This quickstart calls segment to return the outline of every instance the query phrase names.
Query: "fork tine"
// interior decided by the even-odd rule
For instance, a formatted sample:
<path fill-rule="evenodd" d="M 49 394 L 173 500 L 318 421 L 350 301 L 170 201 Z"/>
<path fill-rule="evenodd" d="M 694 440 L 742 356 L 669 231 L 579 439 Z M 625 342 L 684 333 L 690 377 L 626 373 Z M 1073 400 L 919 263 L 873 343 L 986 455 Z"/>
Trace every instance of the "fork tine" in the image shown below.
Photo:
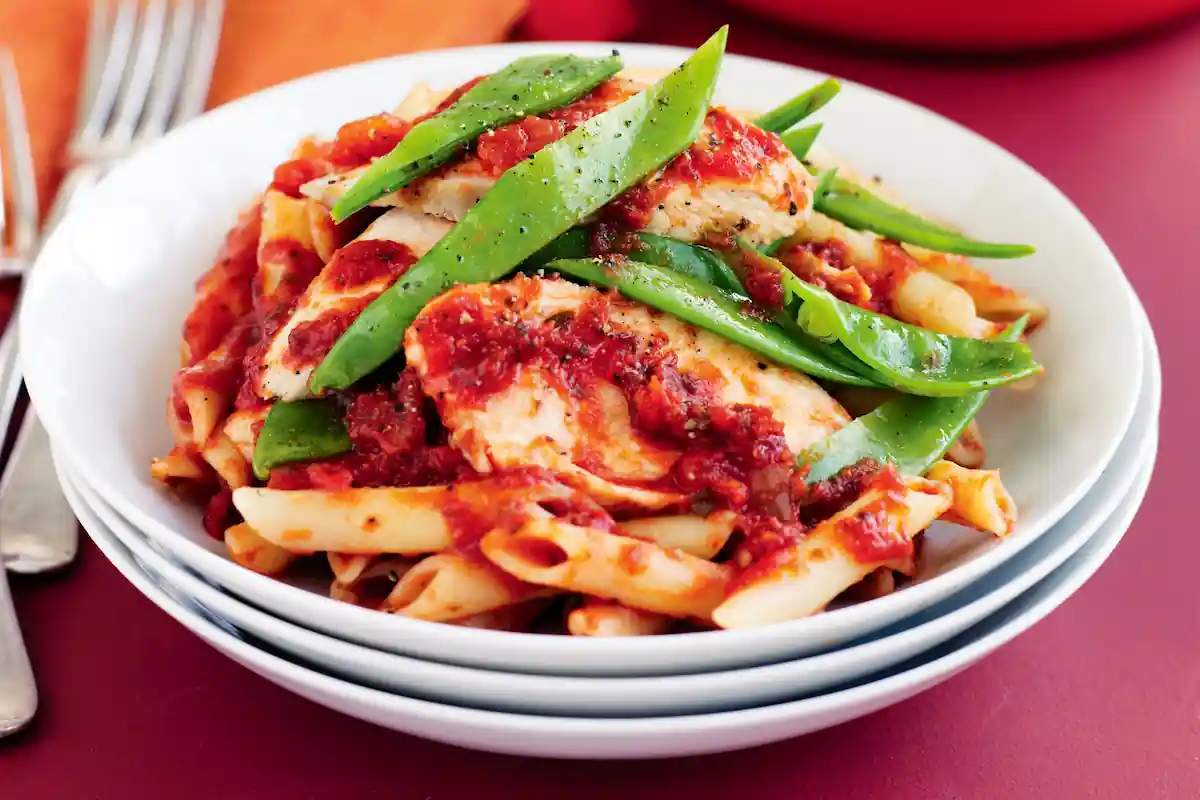
<path fill-rule="evenodd" d="M 203 111 L 212 77 L 220 36 L 224 6 L 224 0 L 203 0 L 199 13 L 199 22 L 194 35 L 184 83 L 171 123 L 172 127 L 188 120 Z"/>
<path fill-rule="evenodd" d="M 103 64 L 100 68 L 86 117 L 77 134 L 72 140 L 70 148 L 76 157 L 85 157 L 98 148 L 120 90 L 131 48 L 137 19 L 137 0 L 117 0 L 116 12 L 111 15 L 107 13 L 108 0 L 94 0 L 96 4 L 105 3 L 105 22 L 110 16 L 113 24 L 107 30 L 107 45 L 104 49 Z M 97 11 L 94 20 L 100 15 Z"/>
<path fill-rule="evenodd" d="M 5 126 L 11 172 L 12 195 L 11 204 L 14 221 L 14 228 L 12 236 L 12 251 L 19 258 L 31 257 L 37 240 L 38 205 L 35 175 L 30 141 L 15 62 L 11 50 L 0 51 L 0 94 L 3 98 Z"/>
<path fill-rule="evenodd" d="M 132 142 L 134 132 L 145 109 L 156 68 L 163 37 L 166 12 L 166 0 L 147 0 L 142 10 L 136 32 L 132 63 L 127 67 L 113 119 L 104 135 L 103 142 L 106 150 L 118 152 L 128 147 Z"/>
<path fill-rule="evenodd" d="M 171 111 L 181 91 L 195 16 L 195 5 L 193 0 L 175 0 L 171 13 L 167 36 L 154 78 L 149 102 L 134 139 L 140 141 L 153 139 L 165 132 Z"/>
<path fill-rule="evenodd" d="M 84 74 L 78 96 L 74 127 L 71 135 L 73 139 L 79 136 L 85 124 L 103 73 L 108 48 L 109 30 L 112 15 L 110 0 L 93 0 L 89 17 L 89 26 L 84 60 L 85 64 Z"/>

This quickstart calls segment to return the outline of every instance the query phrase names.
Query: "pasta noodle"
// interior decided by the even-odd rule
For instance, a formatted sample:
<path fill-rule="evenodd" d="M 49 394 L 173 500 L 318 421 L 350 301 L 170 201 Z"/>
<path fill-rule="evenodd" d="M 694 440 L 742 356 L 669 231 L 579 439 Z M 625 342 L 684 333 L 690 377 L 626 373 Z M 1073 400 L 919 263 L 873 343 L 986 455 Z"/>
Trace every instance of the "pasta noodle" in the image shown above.
<path fill-rule="evenodd" d="M 799 542 L 778 552 L 774 559 L 751 570 L 713 612 L 713 621 L 723 628 L 743 628 L 804 617 L 821 610 L 833 599 L 885 562 L 859 559 L 849 544 L 864 519 L 870 519 L 891 537 L 908 543 L 949 508 L 952 499 L 949 487 L 933 481 L 910 478 L 898 492 L 871 486 L 845 509 L 815 527 Z"/>
<path fill-rule="evenodd" d="M 949 461 L 944 460 L 936 463 L 927 474 L 928 479 L 946 483 L 953 490 L 953 500 L 946 518 L 998 536 L 1004 536 L 1011 533 L 1017 517 L 1016 505 L 1000 480 L 999 471 L 969 469 Z"/>
<path fill-rule="evenodd" d="M 431 621 L 447 621 L 494 611 L 534 597 L 547 595 L 546 590 L 511 579 L 490 565 L 472 562 L 455 553 L 440 553 L 421 560 L 404 575 L 383 603 L 383 610 L 405 616 Z"/>
<path fill-rule="evenodd" d="M 241 566 L 264 575 L 275 575 L 282 572 L 295 561 L 296 555 L 262 538 L 248 525 L 243 523 L 226 528 L 224 538 L 227 549 L 232 559 Z"/>
<path fill-rule="evenodd" d="M 706 518 L 694 516 L 676 516 L 654 517 L 625 521 L 621 526 L 622 532 L 632 537 L 653 542 L 666 550 L 678 550 L 700 558 L 712 559 L 720 552 L 732 534 L 737 521 L 736 515 L 729 512 L 715 512 Z"/>
<path fill-rule="evenodd" d="M 576 636 L 602 637 L 654 635 L 664 633 L 669 630 L 674 621 L 669 617 L 633 608 L 616 603 L 589 598 L 578 608 L 571 611 L 567 618 L 567 629 L 570 634 Z"/>
<path fill-rule="evenodd" d="M 432 487 L 291 491 L 244 487 L 233 493 L 234 504 L 245 520 L 267 540 L 293 552 L 308 553 L 323 551 L 356 554 L 418 554 L 438 552 L 452 546 L 452 537 L 440 509 L 451 491 L 445 487 Z"/>
<path fill-rule="evenodd" d="M 552 520 L 533 520 L 514 533 L 495 529 L 481 539 L 481 550 L 491 562 L 510 574 L 525 581 L 615 600 L 632 607 L 678 617 L 694 617 L 705 621 L 723 598 L 730 568 L 676 551 L 669 551 L 651 543 Z"/>

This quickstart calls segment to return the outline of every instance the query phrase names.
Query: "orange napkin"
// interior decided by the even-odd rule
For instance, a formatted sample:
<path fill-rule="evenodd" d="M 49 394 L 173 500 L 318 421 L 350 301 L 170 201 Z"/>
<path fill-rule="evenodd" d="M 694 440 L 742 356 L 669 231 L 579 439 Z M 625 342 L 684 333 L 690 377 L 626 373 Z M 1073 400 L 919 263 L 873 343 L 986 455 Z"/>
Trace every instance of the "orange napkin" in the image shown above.
<path fill-rule="evenodd" d="M 279 82 L 335 66 L 412 51 L 502 41 L 526 7 L 524 0 L 227 0 L 222 36 L 209 99 L 210 107 Z M 73 123 L 91 0 L 0 0 L 0 45 L 13 47 L 25 97 L 39 180 L 39 193 L 44 209 L 64 168 L 61 157 Z"/>

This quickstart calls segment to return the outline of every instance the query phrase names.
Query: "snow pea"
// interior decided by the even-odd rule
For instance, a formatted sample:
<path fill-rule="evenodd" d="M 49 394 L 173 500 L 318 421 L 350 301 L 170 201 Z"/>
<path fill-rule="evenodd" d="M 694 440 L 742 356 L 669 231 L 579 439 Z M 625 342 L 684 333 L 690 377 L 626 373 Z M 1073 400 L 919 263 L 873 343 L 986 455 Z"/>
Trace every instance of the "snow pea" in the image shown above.
<path fill-rule="evenodd" d="M 346 388 L 381 365 L 401 347 L 406 329 L 428 301 L 457 283 L 489 282 L 500 279 L 547 244 L 685 149 L 699 136 L 710 103 L 725 47 L 727 28 L 722 28 L 685 62 L 652 87 L 589 120 L 504 173 L 489 192 L 433 248 L 357 317 L 313 374 L 309 386 L 315 394 Z"/>
<path fill-rule="evenodd" d="M 782 133 L 821 108 L 833 99 L 840 91 L 840 84 L 836 79 L 830 78 L 766 113 L 753 122 L 757 127 L 772 133 Z"/>
<path fill-rule="evenodd" d="M 352 444 L 343 422 L 340 409 L 333 399 L 310 399 L 291 402 L 278 402 L 272 406 L 257 437 L 252 462 L 255 475 L 264 481 L 268 478 L 272 469 L 283 464 L 330 457 L 351 450 Z"/>
<path fill-rule="evenodd" d="M 454 157 L 462 148 L 487 130 L 559 107 L 573 101 L 616 73 L 623 64 L 616 54 L 600 58 L 583 58 L 571 55 L 540 55 L 521 58 L 480 81 L 448 108 L 414 126 L 391 152 L 375 161 L 337 202 L 332 210 L 334 220 L 340 222 L 378 198 L 399 189 Z"/>
<path fill-rule="evenodd" d="M 724 260 L 708 248 L 653 234 L 639 233 L 637 237 L 639 245 L 626 255 L 630 260 L 667 267 L 732 294 L 745 295 L 739 280 Z M 533 271 L 557 259 L 583 259 L 591 256 L 591 236 L 585 228 L 575 228 L 565 233 L 526 261 L 522 266 L 527 271 Z"/>
<path fill-rule="evenodd" d="M 983 390 L 958 397 L 936 398 L 903 395 L 887 401 L 871 412 L 853 421 L 799 456 L 801 466 L 807 465 L 806 481 L 810 484 L 829 478 L 868 457 L 880 463 L 893 462 L 902 474 L 920 476 L 946 453 L 984 404 L 989 392 Z M 1026 315 L 1008 327 L 998 338 L 1011 343 L 1018 340 L 1030 317 Z"/>
<path fill-rule="evenodd" d="M 796 158 L 801 160 L 805 158 L 823 127 L 823 123 L 816 123 L 809 126 L 794 129 L 781 134 L 781 139 L 786 147 Z"/>
<path fill-rule="evenodd" d="M 869 376 L 908 394 L 928 396 L 957 396 L 978 390 L 1004 385 L 1041 372 L 1041 367 L 1033 358 L 1028 346 L 1022 343 L 951 336 L 905 323 L 840 300 L 827 291 L 801 279 L 776 260 L 763 254 L 739 237 L 737 244 L 735 270 L 763 271 L 776 273 L 784 289 L 783 308 L 803 332 L 816 339 L 841 345 L 869 368 Z"/>
<path fill-rule="evenodd" d="M 915 245 L 939 252 L 990 258 L 1014 258 L 1026 256 L 1036 252 L 1030 245 L 997 243 L 975 240 L 938 225 L 906 210 L 888 203 L 861 186 L 843 178 L 832 177 L 822 194 L 814 199 L 814 209 L 853 228 L 869 230 L 883 237 Z"/>
<path fill-rule="evenodd" d="M 545 265 L 546 269 L 558 272 L 608 288 L 615 288 L 627 297 L 674 316 L 785 366 L 828 381 L 861 386 L 876 386 L 871 381 L 824 358 L 819 352 L 792 338 L 779 326 L 744 311 L 747 301 L 745 297 L 725 291 L 694 276 L 675 271 L 665 266 L 639 262 L 620 255 L 605 258 L 553 260 Z"/>

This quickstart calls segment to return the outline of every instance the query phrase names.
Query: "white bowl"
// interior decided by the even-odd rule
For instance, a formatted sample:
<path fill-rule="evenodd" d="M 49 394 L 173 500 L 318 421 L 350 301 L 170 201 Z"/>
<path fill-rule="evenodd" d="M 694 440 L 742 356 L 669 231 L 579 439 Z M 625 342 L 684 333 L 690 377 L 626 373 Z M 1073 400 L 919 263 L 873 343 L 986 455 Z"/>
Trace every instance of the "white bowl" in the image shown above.
<path fill-rule="evenodd" d="M 1040 250 L 1033 258 L 987 265 L 998 277 L 1049 302 L 1053 317 L 1032 343 L 1048 374 L 1032 392 L 998 392 L 982 416 L 993 465 L 1000 466 L 1021 510 L 1021 523 L 1003 543 L 946 525 L 929 533 L 925 573 L 914 585 L 881 599 L 762 629 L 647 638 L 607 639 L 538 636 L 456 628 L 362 610 L 239 569 L 200 528 L 198 511 L 175 501 L 150 480 L 146 465 L 171 444 L 161 413 L 177 358 L 177 333 L 192 299 L 192 282 L 205 268 L 238 209 L 270 179 L 271 171 L 300 136 L 313 130 L 331 134 L 339 123 L 390 106 L 415 79 L 448 86 L 532 52 L 564 49 L 591 55 L 609 51 L 607 44 L 538 45 L 475 48 L 394 58 L 316 75 L 231 103 L 184 126 L 121 165 L 67 218 L 45 246 L 25 296 L 20 330 L 27 382 L 41 418 L 82 478 L 136 526 L 185 563 L 255 604 L 310 628 L 395 652 L 462 664 L 535 672 L 620 675 L 692 672 L 757 664 L 837 646 L 921 610 L 970 584 L 1035 540 L 1082 498 L 1112 457 L 1132 417 L 1143 367 L 1131 292 L 1109 250 L 1076 208 L 1040 175 L 993 144 L 923 109 L 851 84 L 825 112 L 826 141 L 870 172 L 880 173 L 919 206 L 985 237 L 1034 243 Z M 821 77 L 794 67 L 729 56 L 722 79 L 720 98 L 734 106 L 768 107 Z M 631 45 L 621 47 L 631 65 L 677 64 L 687 53 L 671 48 Z"/>
<path fill-rule="evenodd" d="M 300 663 L 357 683 L 407 696 L 474 708 L 554 716 L 649 717 L 708 713 L 754 707 L 806 696 L 832 686 L 847 684 L 900 663 L 945 642 L 995 612 L 1055 570 L 1080 549 L 1149 474 L 1157 444 L 1156 405 L 1147 396 L 1113 462 L 1088 496 L 1033 545 L 970 587 L 881 632 L 868 641 L 821 654 L 757 667 L 682 675 L 642 677 L 577 677 L 501 672 L 421 660 L 361 646 L 317 633 L 264 613 L 219 590 L 164 556 L 65 466 L 59 466 L 59 479 L 72 487 L 97 520 L 169 589 Z"/>
<path fill-rule="evenodd" d="M 405 733 L 470 748 L 519 755 L 570 758 L 654 758 L 715 753 L 771 743 L 839 724 L 905 700 L 964 670 L 1036 623 L 1073 594 L 1105 561 L 1127 529 L 1143 499 L 1152 469 L 1152 460 L 1145 467 L 1131 494 L 1081 551 L 1051 575 L 983 622 L 933 651 L 866 682 L 823 695 L 778 704 L 721 713 L 630 719 L 605 719 L 537 716 L 471 709 L 411 698 L 360 686 L 295 663 L 264 648 L 227 621 L 208 613 L 139 563 L 90 511 L 69 485 L 64 487 L 91 538 L 106 556 L 141 593 L 212 646 L 268 680 L 331 709 Z"/>
<path fill-rule="evenodd" d="M 95 517 L 169 588 L 298 661 L 355 682 L 409 696 L 477 708 L 524 713 L 567 716 L 637 717 L 695 714 L 744 708 L 800 697 L 837 684 L 845 685 L 929 650 L 992 614 L 1053 571 L 1082 547 L 1133 489 L 1138 478 L 1153 462 L 1161 397 L 1161 369 L 1153 334 L 1146 319 L 1143 331 L 1146 374 L 1134 420 L 1112 463 L 1086 497 L 1037 542 L 972 586 L 863 642 L 819 655 L 751 668 L 685 675 L 652 677 L 569 677 L 499 672 L 425 661 L 367 648 L 316 633 L 260 611 L 219 590 L 171 560 L 110 507 L 58 457 L 59 480 L 70 484 Z"/>

